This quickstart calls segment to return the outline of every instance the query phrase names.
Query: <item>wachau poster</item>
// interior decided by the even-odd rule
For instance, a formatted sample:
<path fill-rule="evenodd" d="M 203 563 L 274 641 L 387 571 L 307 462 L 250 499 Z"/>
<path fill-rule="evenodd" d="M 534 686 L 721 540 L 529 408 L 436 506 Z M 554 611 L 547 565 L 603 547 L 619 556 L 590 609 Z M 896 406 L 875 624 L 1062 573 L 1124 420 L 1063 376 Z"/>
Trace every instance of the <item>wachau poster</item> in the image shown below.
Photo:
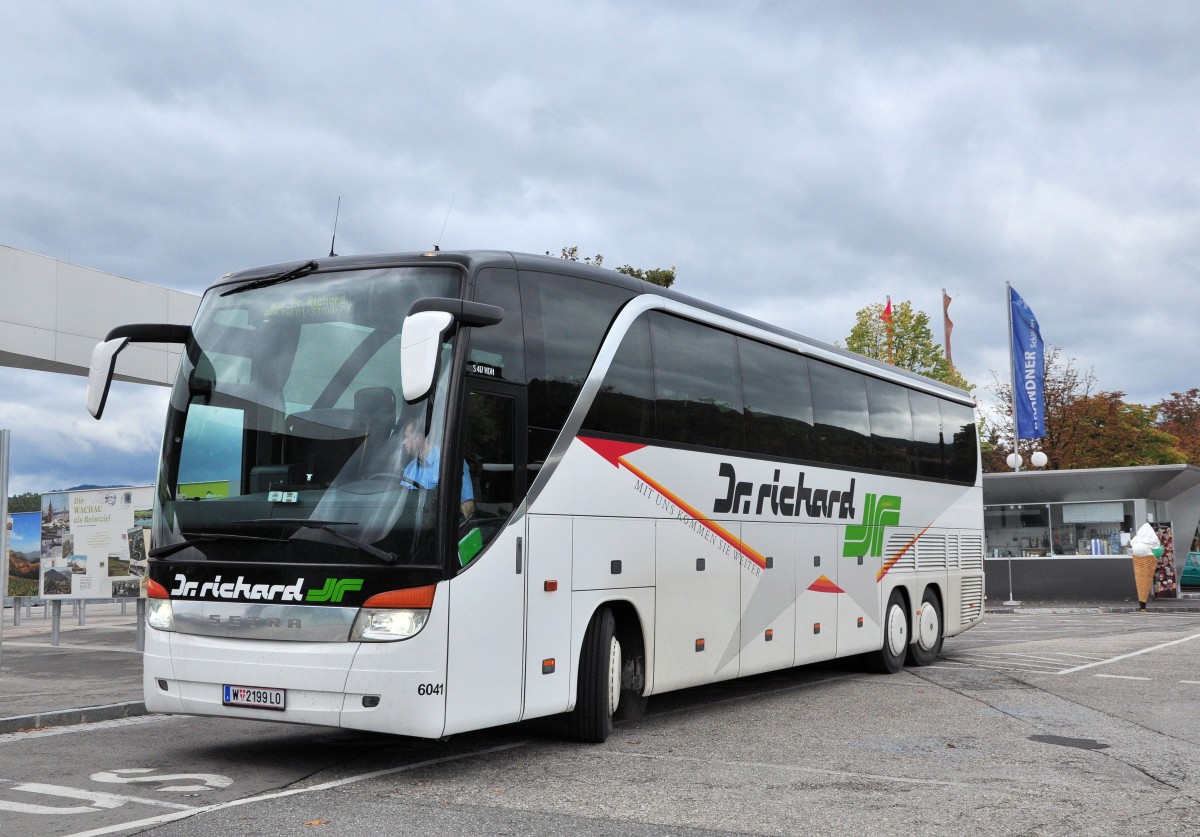
<path fill-rule="evenodd" d="M 111 598 L 137 598 L 145 593 L 153 487 L 147 486 L 71 491 L 43 495 L 40 519 L 40 546 L 39 593 L 44 598 L 106 599 Z"/>

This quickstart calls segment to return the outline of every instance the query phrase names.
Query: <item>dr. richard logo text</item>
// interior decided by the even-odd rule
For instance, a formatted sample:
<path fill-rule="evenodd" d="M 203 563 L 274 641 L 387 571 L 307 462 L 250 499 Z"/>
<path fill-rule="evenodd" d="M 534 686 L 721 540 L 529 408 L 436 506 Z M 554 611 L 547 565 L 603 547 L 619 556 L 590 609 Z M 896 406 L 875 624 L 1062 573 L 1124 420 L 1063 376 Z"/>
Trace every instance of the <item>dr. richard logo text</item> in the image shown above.
<path fill-rule="evenodd" d="M 796 478 L 788 478 L 785 484 L 781 483 L 781 469 L 774 469 L 773 480 L 756 486 L 750 481 L 738 481 L 734 465 L 723 461 L 719 467 L 719 475 L 727 480 L 726 496 L 715 499 L 713 514 L 752 514 L 761 515 L 765 513 L 785 517 L 833 518 L 835 509 L 837 519 L 854 519 L 856 512 L 854 504 L 855 480 L 851 477 L 848 488 L 836 489 L 806 487 L 804 471 L 799 472 Z"/>
<path fill-rule="evenodd" d="M 305 580 L 301 578 L 291 585 L 271 584 L 247 584 L 242 575 L 235 581 L 222 582 L 222 577 L 218 574 L 212 581 L 203 583 L 188 580 L 184 574 L 175 574 L 176 587 L 169 594 L 175 598 L 209 598 L 233 600 L 274 601 L 278 595 L 281 602 L 293 601 L 297 602 L 302 600 L 302 588 Z"/>

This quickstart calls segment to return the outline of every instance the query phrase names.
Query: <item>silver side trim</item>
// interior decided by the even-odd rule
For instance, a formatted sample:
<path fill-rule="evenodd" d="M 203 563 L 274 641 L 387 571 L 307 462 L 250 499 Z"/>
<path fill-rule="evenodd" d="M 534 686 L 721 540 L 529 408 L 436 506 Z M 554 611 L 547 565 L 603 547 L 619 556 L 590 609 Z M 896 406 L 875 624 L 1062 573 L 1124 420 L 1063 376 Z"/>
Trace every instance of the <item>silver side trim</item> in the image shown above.
<path fill-rule="evenodd" d="M 178 633 L 206 636 L 262 640 L 307 642 L 346 642 L 358 609 L 322 606 L 249 603 L 203 602 L 172 600 L 175 628 Z"/>

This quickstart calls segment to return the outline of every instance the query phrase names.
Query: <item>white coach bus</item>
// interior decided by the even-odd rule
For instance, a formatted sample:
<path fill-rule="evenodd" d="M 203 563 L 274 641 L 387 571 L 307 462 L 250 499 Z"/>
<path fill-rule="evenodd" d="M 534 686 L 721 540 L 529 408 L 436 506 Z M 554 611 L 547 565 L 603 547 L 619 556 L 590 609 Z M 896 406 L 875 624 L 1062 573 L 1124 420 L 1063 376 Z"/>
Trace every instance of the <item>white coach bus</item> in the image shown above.
<path fill-rule="evenodd" d="M 171 394 L 155 497 L 143 690 L 149 711 L 317 724 L 432 738 L 562 712 L 576 740 L 603 742 L 617 713 L 636 715 L 651 694 L 854 654 L 880 672 L 933 662 L 943 642 L 981 619 L 984 597 L 981 477 L 973 402 L 967 393 L 607 270 L 551 258 L 500 252 L 432 252 L 320 259 L 229 274 L 206 292 L 193 326 L 135 325 L 115 329 L 94 353 L 88 408 L 99 419 L 120 350 L 132 342 L 182 342 L 185 353 Z"/>

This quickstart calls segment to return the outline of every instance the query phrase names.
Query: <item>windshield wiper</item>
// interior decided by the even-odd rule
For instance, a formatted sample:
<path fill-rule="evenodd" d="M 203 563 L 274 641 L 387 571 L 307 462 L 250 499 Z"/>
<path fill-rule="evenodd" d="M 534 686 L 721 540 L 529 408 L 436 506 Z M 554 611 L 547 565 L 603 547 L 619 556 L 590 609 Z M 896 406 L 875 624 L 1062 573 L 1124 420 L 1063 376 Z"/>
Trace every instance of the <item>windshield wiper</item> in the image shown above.
<path fill-rule="evenodd" d="M 397 556 L 393 553 L 382 550 L 363 541 L 335 530 L 330 524 L 346 524 L 338 521 L 323 521 L 307 519 L 290 520 L 304 528 L 318 529 L 327 533 L 388 565 L 394 565 L 397 561 Z"/>
<path fill-rule="evenodd" d="M 220 293 L 221 297 L 285 282 L 308 274 L 318 269 L 319 265 L 315 260 L 310 260 L 294 269 L 255 280 Z"/>
<path fill-rule="evenodd" d="M 315 529 L 323 531 L 373 557 L 385 564 L 392 565 L 398 561 L 396 554 L 382 550 L 363 541 L 335 530 L 332 526 L 337 525 L 353 525 L 353 521 L 341 521 L 300 518 L 266 518 L 249 522 L 259 524 L 276 523 L 294 525 L 307 529 Z"/>
<path fill-rule="evenodd" d="M 209 542 L 221 540 L 234 540 L 264 542 L 273 542 L 286 543 L 288 539 L 272 538 L 259 536 L 226 534 L 215 534 L 209 533 L 192 535 L 191 539 L 187 539 L 174 543 L 152 548 L 148 553 L 148 557 L 155 558 L 163 558 L 203 542 Z"/>

